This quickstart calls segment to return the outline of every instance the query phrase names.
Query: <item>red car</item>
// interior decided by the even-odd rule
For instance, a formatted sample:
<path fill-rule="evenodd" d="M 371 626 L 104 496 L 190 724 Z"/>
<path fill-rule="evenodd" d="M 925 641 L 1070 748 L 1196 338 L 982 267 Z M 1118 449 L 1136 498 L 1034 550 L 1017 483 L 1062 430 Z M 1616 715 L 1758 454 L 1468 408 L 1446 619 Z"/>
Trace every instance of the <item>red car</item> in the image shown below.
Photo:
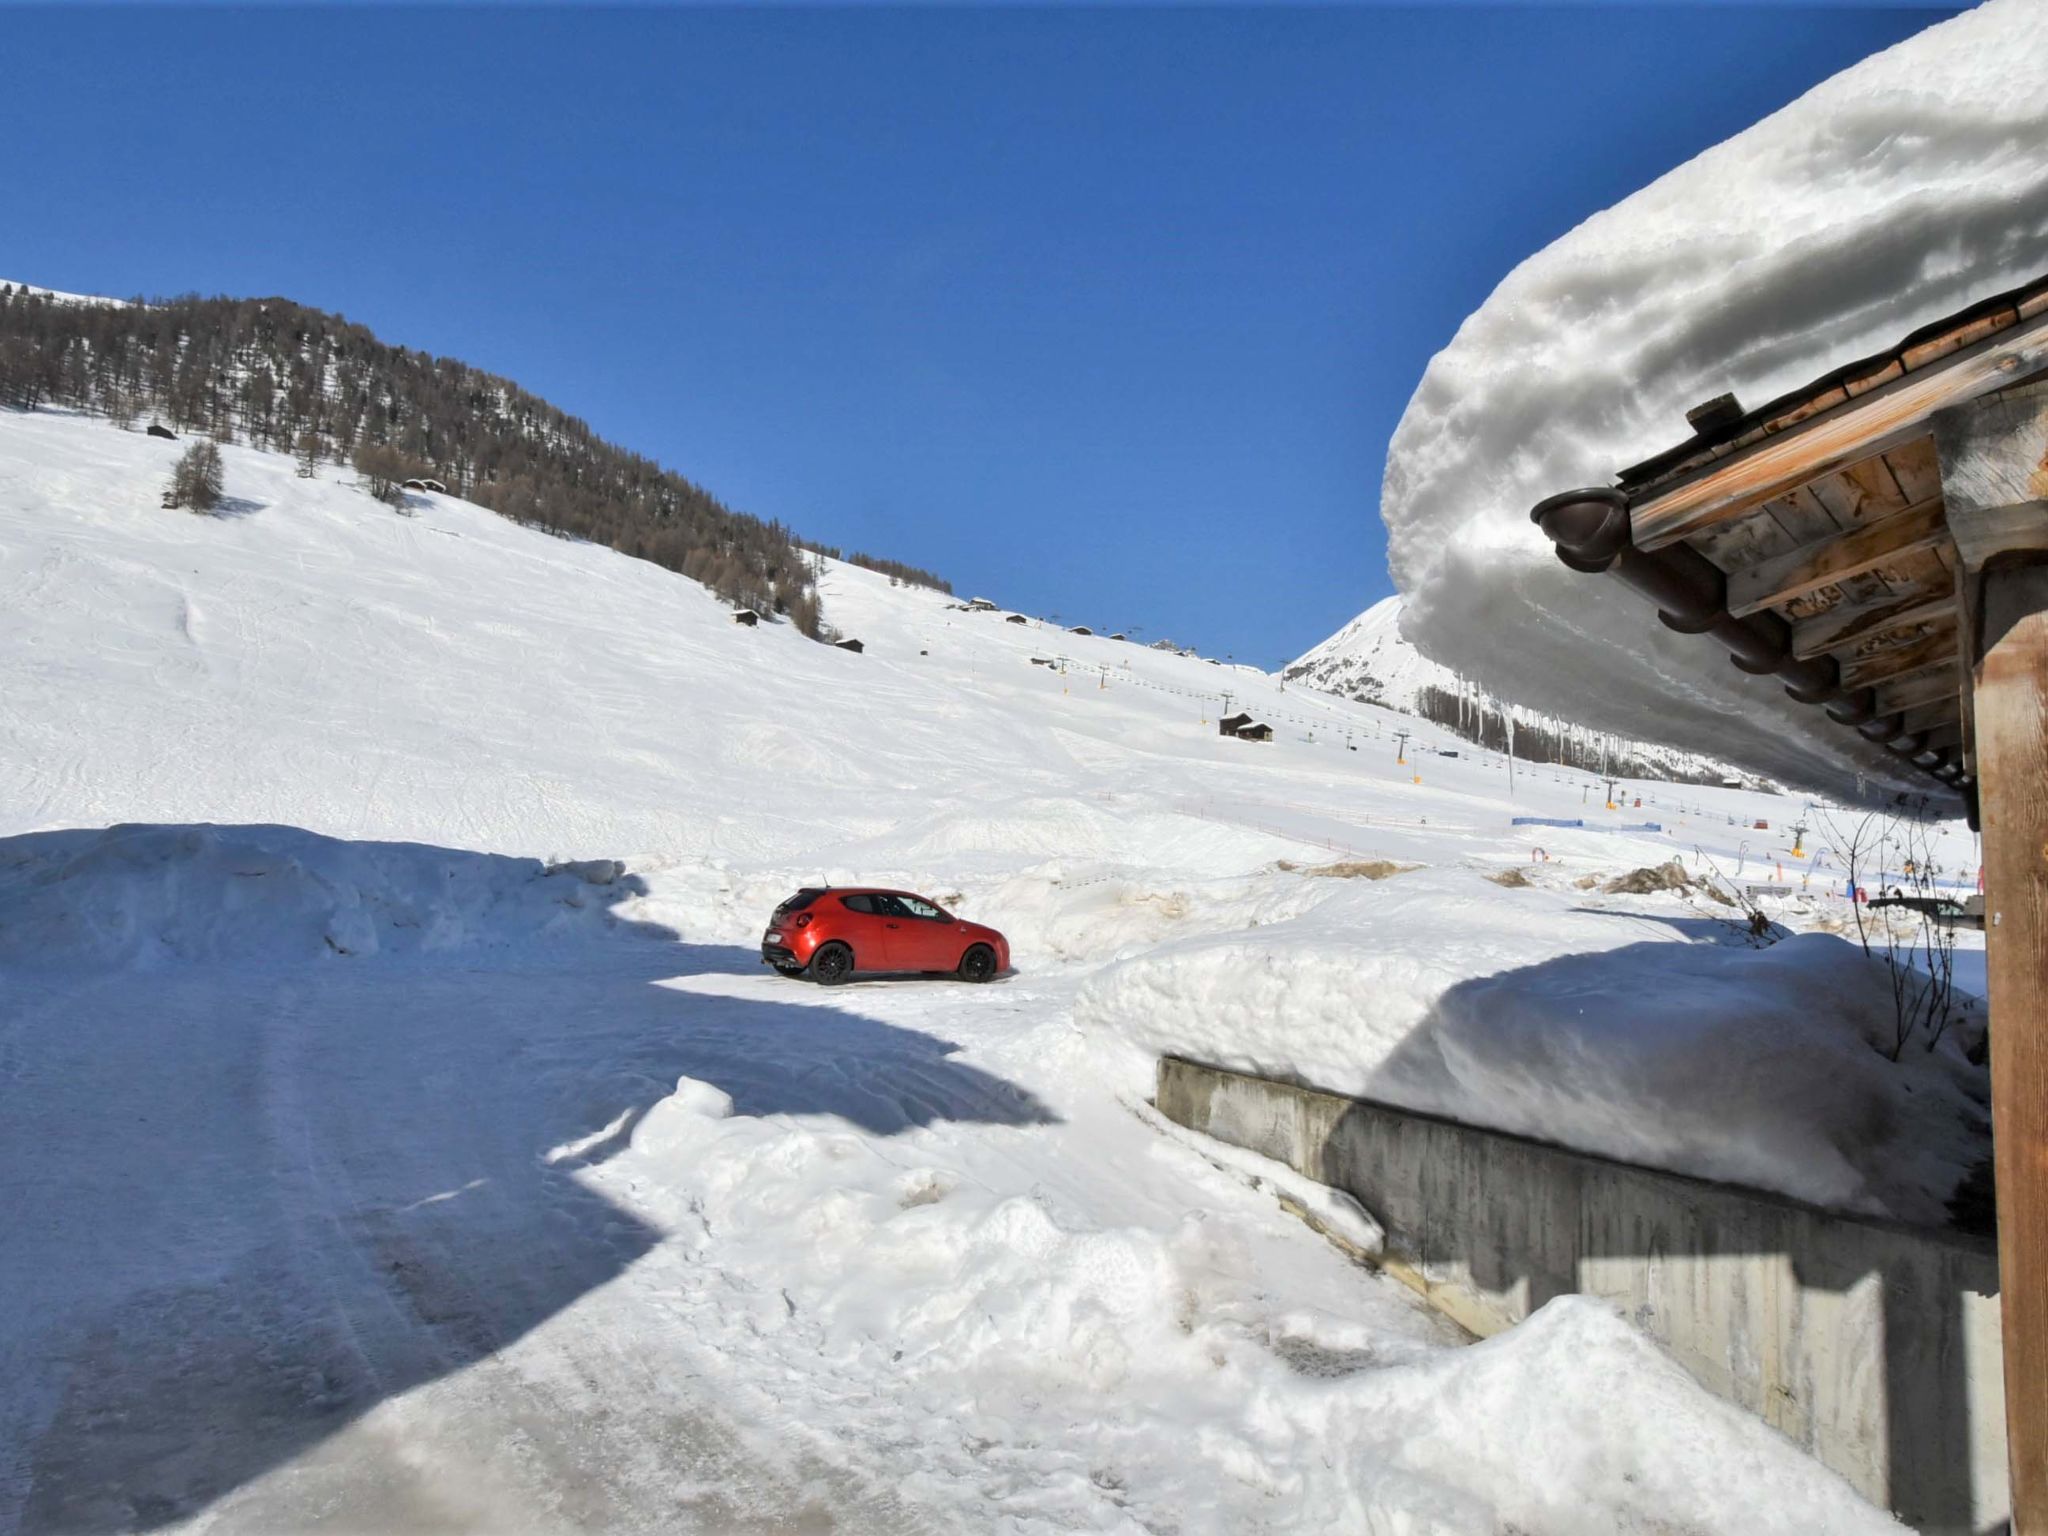
<path fill-rule="evenodd" d="M 761 959 L 787 977 L 807 975 L 822 984 L 837 984 L 857 973 L 947 972 L 970 982 L 986 982 L 1009 968 L 1010 954 L 1006 938 L 993 928 L 955 918 L 933 902 L 909 892 L 874 888 L 803 888 L 776 907 L 762 940 Z"/>

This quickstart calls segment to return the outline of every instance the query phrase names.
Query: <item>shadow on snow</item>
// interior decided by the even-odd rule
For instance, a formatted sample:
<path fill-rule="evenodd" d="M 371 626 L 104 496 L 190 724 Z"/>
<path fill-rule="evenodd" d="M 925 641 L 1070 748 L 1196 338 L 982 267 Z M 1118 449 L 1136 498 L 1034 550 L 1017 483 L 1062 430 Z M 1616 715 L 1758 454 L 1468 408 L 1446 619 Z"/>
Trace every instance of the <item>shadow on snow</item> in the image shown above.
<path fill-rule="evenodd" d="M 865 1017 L 796 982 L 776 1001 L 733 995 L 729 977 L 767 975 L 750 949 L 679 944 L 665 931 L 598 922 L 497 950 L 307 960 L 284 965 L 215 960 L 128 970 L 40 971 L 0 990 L 0 1063 L 8 1068 L 0 1118 L 0 1295 L 0 1530 L 101 1532 L 155 1528 L 190 1516 L 293 1459 L 298 1479 L 319 1479 L 317 1447 L 379 1404 L 492 1356 L 627 1269 L 662 1236 L 574 1175 L 626 1149 L 638 1121 L 685 1076 L 719 1086 L 740 1115 L 831 1115 L 883 1136 L 946 1120 L 1025 1126 L 1056 1118 L 1026 1090 L 958 1061 L 949 1041 Z M 445 866 L 447 883 L 545 877 L 538 862 L 412 845 L 340 843 L 288 828 L 230 829 L 343 868 L 417 856 Z M 0 839 L 0 928 L 25 884 L 6 877 L 56 844 Z M 402 1523 L 406 1506 L 379 1507 L 357 1470 L 335 1486 L 358 1524 Z M 236 1514 L 259 1527 L 286 1518 L 251 1489 Z M 641 889 L 630 877 L 592 890 L 611 903 Z"/>

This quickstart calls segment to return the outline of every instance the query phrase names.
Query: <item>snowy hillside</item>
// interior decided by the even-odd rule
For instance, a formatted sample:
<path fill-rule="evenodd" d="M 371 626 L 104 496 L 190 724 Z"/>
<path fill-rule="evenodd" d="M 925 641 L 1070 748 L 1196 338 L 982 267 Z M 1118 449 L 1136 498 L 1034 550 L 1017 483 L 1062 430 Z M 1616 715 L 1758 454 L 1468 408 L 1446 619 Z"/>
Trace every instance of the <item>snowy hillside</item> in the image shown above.
<path fill-rule="evenodd" d="M 1381 502 L 1395 583 L 1408 599 L 1408 635 L 1430 656 L 1502 696 L 1589 726 L 1727 756 L 1783 781 L 1843 793 L 1859 770 L 1888 783 L 1897 764 L 1847 731 L 1819 731 L 1776 681 L 1738 673 L 1717 648 L 1662 628 L 1630 593 L 1570 573 L 1527 519 L 1539 498 L 1578 487 L 1610 484 L 1620 470 L 1687 438 L 1686 410 L 1730 390 L 1752 406 L 1898 341 L 1916 327 L 2037 277 L 2048 267 L 2048 7 L 2035 0 L 1991 0 L 1851 69 L 1570 232 L 1514 269 L 1429 366 L 1392 440 Z"/>
<path fill-rule="evenodd" d="M 1377 602 L 1342 629 L 1282 669 L 1281 677 L 1341 697 L 1379 705 L 1415 716 L 1426 712 L 1426 693 L 1467 702 L 1471 717 L 1513 715 L 1524 752 L 1536 761 L 1576 761 L 1596 768 L 1611 763 L 1625 766 L 1617 771 L 1640 772 L 1672 782 L 1734 782 L 1745 777 L 1734 766 L 1703 754 L 1678 751 L 1660 743 L 1621 736 L 1609 737 L 1492 697 L 1470 681 L 1428 659 L 1402 636 L 1403 599 L 1397 594 Z M 1458 733 L 1466 739 L 1478 739 L 1479 731 L 1469 728 Z M 1560 743 L 1576 750 L 1577 756 L 1559 750 Z"/>
<path fill-rule="evenodd" d="M 1709 1397 L 1617 1313 L 1573 1297 L 1474 1347 L 1392 1281 L 1357 1266 L 1279 1206 L 1285 1193 L 1369 1250 L 1366 1213 L 1276 1167 L 1174 1132 L 1148 1104 L 1156 1053 L 1180 1049 L 1853 1209 L 1932 1221 L 1983 1148 L 1974 1015 L 1892 1064 L 1887 976 L 1845 939 L 1839 868 L 1791 852 L 1805 802 L 1740 790 L 1631 787 L 1610 812 L 1590 778 L 1482 753 L 1402 717 L 1236 668 L 958 609 L 943 595 L 828 561 L 819 582 L 827 618 L 866 652 L 821 647 L 777 623 L 749 630 L 691 580 L 431 494 L 394 513 L 334 472 L 228 445 L 223 515 L 163 510 L 157 496 L 180 446 L 51 412 L 0 418 L 0 1296 L 0 1529 L 296 1530 L 336 1515 L 365 1527 L 487 1530 L 1250 1531 L 1849 1533 L 1896 1528 L 1760 1422 Z M 1017 969 L 992 985 L 878 980 L 830 990 L 767 972 L 755 946 L 775 900 L 817 881 L 904 884 L 1008 933 Z M 1783 878 L 1772 912 L 1801 936 L 1762 950 L 1705 890 L 1718 864 L 1731 881 Z M 1945 826 L 1921 853 L 1967 884 L 1972 840 Z M 1224 703 L 1277 725 L 1270 744 L 1219 737 Z M 1608 892 L 1614 876 L 1677 859 L 1667 890 Z M 1646 1009 L 1657 978 L 1684 973 L 1691 1009 Z"/>

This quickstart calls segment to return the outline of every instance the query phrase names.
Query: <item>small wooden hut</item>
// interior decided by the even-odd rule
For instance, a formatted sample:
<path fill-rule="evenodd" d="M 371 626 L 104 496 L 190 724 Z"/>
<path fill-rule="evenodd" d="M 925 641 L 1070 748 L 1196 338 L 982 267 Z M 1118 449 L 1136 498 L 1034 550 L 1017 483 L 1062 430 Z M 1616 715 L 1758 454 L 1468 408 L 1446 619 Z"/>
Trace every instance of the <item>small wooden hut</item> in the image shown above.
<path fill-rule="evenodd" d="M 744 627 L 756 627 L 760 620 L 760 615 L 750 608 L 743 608 L 733 612 L 733 622 Z"/>
<path fill-rule="evenodd" d="M 864 643 L 858 639 L 849 637 L 833 642 L 836 648 L 859 654 L 864 652 Z"/>

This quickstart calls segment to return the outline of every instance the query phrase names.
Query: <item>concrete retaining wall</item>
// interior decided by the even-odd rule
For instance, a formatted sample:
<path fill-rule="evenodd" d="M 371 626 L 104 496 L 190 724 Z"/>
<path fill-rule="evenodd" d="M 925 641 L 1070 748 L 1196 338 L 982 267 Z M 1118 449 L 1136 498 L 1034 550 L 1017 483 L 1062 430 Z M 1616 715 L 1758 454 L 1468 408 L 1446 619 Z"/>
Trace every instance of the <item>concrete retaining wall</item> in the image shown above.
<path fill-rule="evenodd" d="M 1388 1107 L 1168 1058 L 1159 1063 L 1157 1108 L 1176 1123 L 1270 1157 L 1357 1198 L 1387 1229 L 1387 1268 L 1480 1336 L 1508 1327 L 1557 1294 L 1584 1293 L 1612 1300 L 1712 1391 L 1755 1412 L 1918 1531 L 1980 1535 L 2001 1529 L 2008 1513 L 1995 1244 L 1988 1240 L 1836 1215 L 1768 1194 L 1657 1172 Z"/>

